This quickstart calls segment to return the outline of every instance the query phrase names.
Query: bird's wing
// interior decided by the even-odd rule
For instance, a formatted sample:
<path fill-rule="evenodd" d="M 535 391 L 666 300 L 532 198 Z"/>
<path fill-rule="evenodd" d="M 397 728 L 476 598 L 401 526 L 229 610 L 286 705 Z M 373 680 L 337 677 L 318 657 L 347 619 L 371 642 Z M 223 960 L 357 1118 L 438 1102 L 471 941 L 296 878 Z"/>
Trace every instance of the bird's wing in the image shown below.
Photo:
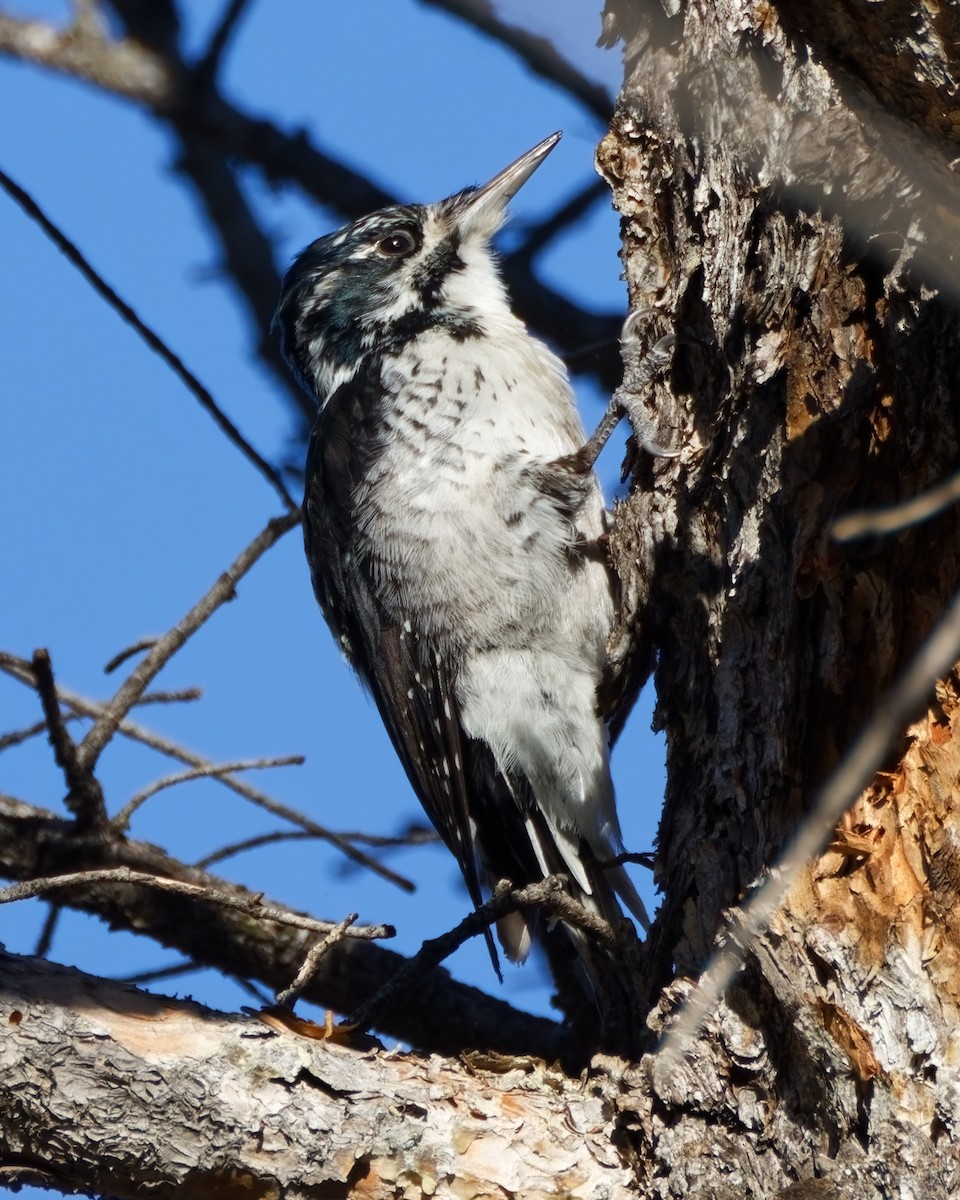
<path fill-rule="evenodd" d="M 364 428 L 365 409 L 362 385 L 355 383 L 340 389 L 328 403 L 315 424 L 308 452 L 303 524 L 306 552 L 318 601 L 344 653 L 370 689 L 393 744 L 424 810 L 459 863 L 472 903 L 478 907 L 483 900 L 469 799 L 468 737 L 462 732 L 452 661 L 437 647 L 427 645 L 381 604 L 370 564 L 356 555 L 355 491 L 377 451 L 374 433 Z M 494 967 L 500 975 L 498 956 L 488 929 L 487 941 Z"/>

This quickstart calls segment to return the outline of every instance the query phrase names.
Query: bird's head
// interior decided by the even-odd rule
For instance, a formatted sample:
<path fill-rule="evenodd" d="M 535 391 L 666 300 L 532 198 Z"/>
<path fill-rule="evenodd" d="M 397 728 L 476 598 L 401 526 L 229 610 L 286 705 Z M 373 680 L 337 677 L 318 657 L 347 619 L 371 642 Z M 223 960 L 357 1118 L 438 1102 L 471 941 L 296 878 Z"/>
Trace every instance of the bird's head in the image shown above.
<path fill-rule="evenodd" d="M 297 258 L 285 277 L 275 323 L 283 353 L 300 382 L 323 403 L 339 384 L 352 378 L 365 358 L 395 351 L 429 327 L 446 326 L 453 336 L 463 338 L 488 332 L 486 320 L 506 310 L 506 298 L 489 242 L 505 220 L 507 203 L 560 140 L 556 132 L 505 168 L 484 186 L 463 190 L 435 204 L 395 206 L 379 210 L 313 242 Z"/>

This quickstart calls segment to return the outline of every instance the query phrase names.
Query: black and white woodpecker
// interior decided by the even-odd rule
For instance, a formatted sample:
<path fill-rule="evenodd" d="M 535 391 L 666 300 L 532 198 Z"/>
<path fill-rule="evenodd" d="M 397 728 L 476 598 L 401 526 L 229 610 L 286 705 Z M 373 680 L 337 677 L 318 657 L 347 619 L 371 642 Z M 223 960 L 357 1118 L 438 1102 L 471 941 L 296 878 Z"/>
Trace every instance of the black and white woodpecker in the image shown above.
<path fill-rule="evenodd" d="M 614 611 L 612 580 L 597 542 L 606 527 L 603 500 L 593 471 L 575 458 L 586 442 L 564 366 L 512 313 L 491 245 L 508 202 L 559 141 L 555 133 L 479 188 L 468 188 L 438 203 L 384 208 L 314 242 L 298 257 L 285 278 L 276 321 L 283 354 L 318 408 L 307 461 L 304 513 L 305 544 L 317 598 L 340 647 L 370 691 L 421 804 L 461 867 L 472 902 L 481 904 L 483 884 L 506 878 L 520 886 L 562 872 L 577 900 L 616 925 L 622 920 L 617 894 L 645 927 L 645 908 L 622 867 L 603 865 L 623 851 L 609 767 L 607 733 L 597 702 Z M 530 950 L 536 915 L 521 912 L 501 920 L 497 933 L 510 960 L 523 961 Z"/>

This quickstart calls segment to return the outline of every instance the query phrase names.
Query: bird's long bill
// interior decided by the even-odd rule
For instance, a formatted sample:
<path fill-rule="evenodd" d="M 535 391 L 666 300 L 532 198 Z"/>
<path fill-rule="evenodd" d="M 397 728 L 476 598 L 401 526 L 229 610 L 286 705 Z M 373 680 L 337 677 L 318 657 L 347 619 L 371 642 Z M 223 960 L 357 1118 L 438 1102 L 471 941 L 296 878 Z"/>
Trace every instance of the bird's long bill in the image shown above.
<path fill-rule="evenodd" d="M 484 185 L 451 198 L 457 221 L 461 228 L 468 226 L 491 234 L 502 224 L 506 204 L 529 178 L 560 140 L 562 133 L 556 132 L 518 158 Z"/>

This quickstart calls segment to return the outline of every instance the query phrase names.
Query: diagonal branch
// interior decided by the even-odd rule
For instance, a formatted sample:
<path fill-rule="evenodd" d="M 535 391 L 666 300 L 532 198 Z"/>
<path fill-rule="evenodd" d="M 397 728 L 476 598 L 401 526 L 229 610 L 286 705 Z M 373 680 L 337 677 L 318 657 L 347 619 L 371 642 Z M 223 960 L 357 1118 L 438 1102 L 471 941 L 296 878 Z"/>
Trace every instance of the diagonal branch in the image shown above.
<path fill-rule="evenodd" d="M 509 254 L 508 259 L 518 263 L 529 263 L 557 237 L 577 222 L 600 200 L 609 197 L 609 192 L 604 180 L 595 179 L 577 192 L 546 219 L 532 226 L 519 246 Z"/>
<path fill-rule="evenodd" d="M 252 335 L 258 357 L 273 374 L 293 401 L 301 426 L 309 429 L 315 416 L 315 403 L 293 379 L 271 334 L 272 321 L 282 282 L 274 257 L 273 246 L 254 214 L 227 159 L 187 127 L 177 126 L 183 148 L 176 167 L 192 185 L 202 205 L 210 225 L 220 243 L 224 271 L 242 295 L 251 319 Z"/>
<path fill-rule="evenodd" d="M 483 933 L 504 916 L 528 908 L 541 908 L 552 917 L 584 930 L 610 953 L 616 953 L 619 947 L 616 935 L 607 921 L 589 911 L 565 891 L 559 877 L 548 876 L 539 882 L 517 889 L 508 881 L 500 881 L 489 899 L 472 911 L 452 929 L 437 937 L 425 941 L 415 956 L 406 962 L 400 971 L 350 1014 L 346 1023 L 361 1030 L 380 1026 L 383 1017 L 400 998 L 415 992 L 424 978 L 469 939 Z"/>
<path fill-rule="evenodd" d="M 224 156 L 239 159 L 259 167 L 267 179 L 276 183 L 293 182 L 317 203 L 352 220 L 398 201 L 396 197 L 314 145 L 304 130 L 287 133 L 270 120 L 248 114 L 208 88 L 197 87 L 183 61 L 170 58 L 169 24 L 155 20 L 161 5 L 154 3 L 148 6 L 119 5 L 123 21 L 136 21 L 135 37 L 112 39 L 86 31 L 60 30 L 44 24 L 0 16 L 0 52 L 79 78 L 149 109 L 159 119 L 172 122 L 180 139 L 193 134 Z M 570 360 L 586 346 L 606 345 L 610 351 L 583 361 L 579 369 L 595 375 L 606 389 L 616 387 L 620 374 L 616 343 L 622 316 L 590 313 L 537 279 L 526 262 L 507 263 L 507 279 L 518 315 Z M 248 294 L 243 294 L 255 323 L 259 318 Z M 224 236 L 218 229 L 228 262 L 231 256 Z M 289 377 L 285 371 L 277 377 L 286 388 Z"/>
<path fill-rule="evenodd" d="M 275 994 L 290 983 L 300 968 L 312 936 L 300 930 L 270 926 L 222 906 L 203 905 L 203 920 L 198 920 L 198 902 L 194 897 L 147 892 L 138 888 L 109 884 L 64 896 L 72 908 L 95 915 L 113 927 L 136 931 L 194 960 L 237 977 L 258 979 Z M 439 1053 L 454 1054 L 469 1046 L 495 1049 L 503 1053 L 538 1055 L 552 1062 L 563 1054 L 568 1041 L 563 1030 L 553 1022 L 516 1011 L 510 1005 L 455 981 L 440 967 L 423 980 L 414 996 L 401 997 L 380 1020 L 379 1027 L 386 1034 Z M 48 876 L 54 867 L 59 872 L 125 867 L 243 897 L 252 896 L 246 889 L 177 861 L 153 845 L 122 839 L 107 845 L 102 839 L 77 839 L 72 822 L 10 798 L 0 797 L 0 874 L 16 881 Z M 342 1013 L 351 1011 L 402 968 L 404 957 L 375 943 L 345 939 L 326 953 L 303 998 Z"/>
<path fill-rule="evenodd" d="M 343 855 L 358 866 L 370 870 L 407 892 L 414 892 L 415 886 L 411 881 L 364 852 L 353 842 L 364 840 L 375 846 L 383 843 L 370 835 L 340 834 L 319 824 L 303 813 L 274 799 L 245 781 L 234 776 L 211 773 L 217 764 L 161 735 L 126 719 L 120 722 L 117 733 L 168 757 L 205 772 L 212 778 L 257 806 L 297 826 L 307 836 L 314 837 L 336 847 Z M 61 703 L 69 707 L 74 714 L 98 720 L 106 713 L 106 704 L 91 700 L 65 687 L 58 686 L 57 693 Z M 0 650 L 0 669 L 28 687 L 36 688 L 36 680 L 30 662 Z M 139 698 L 137 705 L 145 703 L 151 693 L 146 693 Z"/>
<path fill-rule="evenodd" d="M 291 1010 L 319 968 L 320 962 L 329 949 L 347 935 L 357 918 L 358 913 L 351 913 L 310 948 L 299 971 L 290 985 L 277 994 L 275 1003 L 279 1007 Z"/>
<path fill-rule="evenodd" d="M 489 0 L 420 0 L 423 5 L 440 9 L 503 45 L 515 53 L 533 73 L 562 89 L 583 106 L 605 126 L 613 114 L 614 103 L 605 88 L 587 78 L 559 53 L 549 40 L 502 21 L 497 15 Z"/>
<path fill-rule="evenodd" d="M 104 828 L 106 822 L 106 813 L 102 789 L 92 774 L 92 768 L 84 765 L 75 743 L 66 728 L 60 706 L 49 653 L 45 648 L 34 651 L 32 663 L 37 692 L 40 698 L 55 760 L 63 773 L 68 789 L 66 805 L 76 816 L 79 828 Z"/>
<path fill-rule="evenodd" d="M 0 185 L 31 219 L 35 221 L 93 288 L 173 371 L 209 414 L 224 434 L 258 470 L 277 492 L 289 510 L 297 507 L 285 486 L 279 472 L 256 451 L 222 410 L 209 391 L 153 329 L 145 323 L 92 266 L 76 246 L 40 208 L 30 195 L 0 169 Z"/>
<path fill-rule="evenodd" d="M 263 530 L 238 557 L 194 607 L 166 634 L 158 640 L 151 650 L 130 674 L 82 741 L 78 751 L 78 761 L 81 768 L 90 771 L 121 722 L 154 678 L 170 659 L 222 604 L 233 597 L 237 584 L 267 550 L 300 521 L 299 508 L 280 517 L 272 519 Z"/>
<path fill-rule="evenodd" d="M 230 40 L 236 31 L 237 26 L 249 5 L 250 0 L 229 0 L 225 6 L 204 54 L 195 67 L 196 73 L 208 83 L 212 83 L 216 76 Z"/>
<path fill-rule="evenodd" d="M 831 532 L 834 538 L 841 542 L 849 541 L 868 536 L 876 536 L 897 532 L 930 519 L 960 500 L 960 472 L 955 472 L 937 484 L 920 494 L 890 506 L 848 513 L 834 522 Z"/>

